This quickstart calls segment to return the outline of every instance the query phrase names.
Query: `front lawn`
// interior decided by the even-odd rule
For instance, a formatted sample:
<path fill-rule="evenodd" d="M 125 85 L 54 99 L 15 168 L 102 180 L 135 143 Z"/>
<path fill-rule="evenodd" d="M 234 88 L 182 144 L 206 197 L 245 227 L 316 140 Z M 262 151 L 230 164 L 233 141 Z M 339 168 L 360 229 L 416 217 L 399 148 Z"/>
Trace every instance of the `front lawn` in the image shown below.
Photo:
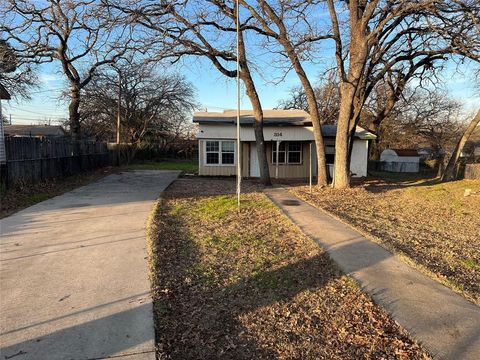
<path fill-rule="evenodd" d="M 124 167 L 127 170 L 180 170 L 191 173 L 195 173 L 198 172 L 198 160 L 165 160 L 163 161 L 151 161 L 141 162 L 130 164 Z"/>
<path fill-rule="evenodd" d="M 245 181 L 241 213 L 237 215 L 234 180 L 179 179 L 169 187 L 153 213 L 149 225 L 150 257 L 158 358 L 185 359 L 365 359 L 423 359 L 429 357 L 386 313 L 361 291 L 354 281 L 342 274 L 325 253 L 311 240 L 303 235 L 254 184 Z"/>
<path fill-rule="evenodd" d="M 308 188 L 303 186 L 290 188 L 292 192 L 316 206 L 334 214 L 391 250 L 405 255 L 432 275 L 462 293 L 468 298 L 478 303 L 480 299 L 480 195 L 464 196 L 465 189 L 470 189 L 474 193 L 480 191 L 480 181 L 472 180 L 465 180 L 446 183 L 439 183 L 431 179 L 423 180 L 414 179 L 390 181 L 375 179 L 369 179 L 347 190 L 338 191 L 330 188 L 316 189 L 311 195 Z"/>

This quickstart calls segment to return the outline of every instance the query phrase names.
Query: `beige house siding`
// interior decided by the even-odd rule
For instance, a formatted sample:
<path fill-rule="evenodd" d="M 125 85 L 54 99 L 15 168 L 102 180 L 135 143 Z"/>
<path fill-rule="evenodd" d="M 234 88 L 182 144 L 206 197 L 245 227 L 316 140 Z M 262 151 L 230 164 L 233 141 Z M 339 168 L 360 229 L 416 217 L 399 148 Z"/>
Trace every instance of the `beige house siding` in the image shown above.
<path fill-rule="evenodd" d="M 219 165 L 205 165 L 205 140 L 199 140 L 199 175 L 204 176 L 236 176 L 236 165 L 229 166 Z M 249 165 L 248 160 L 249 162 L 248 155 L 249 147 L 248 143 L 242 143 L 242 155 L 240 161 L 244 160 L 243 161 L 242 166 L 242 176 L 247 177 L 246 172 L 248 172 Z"/>
<path fill-rule="evenodd" d="M 310 150 L 309 142 L 302 142 L 302 160 L 301 164 L 278 164 L 278 178 L 309 178 L 309 172 Z M 275 178 L 276 176 L 276 167 L 275 162 L 272 162 L 272 151 L 275 144 L 270 141 L 267 145 L 267 158 L 269 165 L 270 177 Z"/>
<path fill-rule="evenodd" d="M 250 155 L 249 157 L 250 151 L 250 143 L 248 142 L 242 142 L 242 177 L 249 177 L 250 163 Z"/>
<path fill-rule="evenodd" d="M 301 164 L 278 164 L 278 178 L 308 178 L 309 174 L 310 148 L 309 146 L 310 142 L 302 142 L 302 160 Z M 204 176 L 236 176 L 236 166 L 223 166 L 205 165 L 205 140 L 199 140 L 199 175 Z M 252 142 L 242 142 L 242 155 L 240 160 L 242 161 L 242 177 L 250 177 L 250 149 Z M 274 162 L 272 162 L 272 142 L 266 142 L 267 158 L 269 165 L 270 176 L 275 179 L 276 173 L 276 167 Z"/>

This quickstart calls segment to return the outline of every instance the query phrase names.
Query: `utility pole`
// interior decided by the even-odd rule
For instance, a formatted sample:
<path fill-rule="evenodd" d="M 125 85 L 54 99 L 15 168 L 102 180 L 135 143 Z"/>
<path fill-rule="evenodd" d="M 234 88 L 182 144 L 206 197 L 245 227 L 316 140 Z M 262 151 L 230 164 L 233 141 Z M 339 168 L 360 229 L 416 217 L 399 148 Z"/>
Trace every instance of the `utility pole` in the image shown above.
<path fill-rule="evenodd" d="M 12 124 L 12 116 L 13 115 L 9 114 L 9 120 L 11 126 Z"/>

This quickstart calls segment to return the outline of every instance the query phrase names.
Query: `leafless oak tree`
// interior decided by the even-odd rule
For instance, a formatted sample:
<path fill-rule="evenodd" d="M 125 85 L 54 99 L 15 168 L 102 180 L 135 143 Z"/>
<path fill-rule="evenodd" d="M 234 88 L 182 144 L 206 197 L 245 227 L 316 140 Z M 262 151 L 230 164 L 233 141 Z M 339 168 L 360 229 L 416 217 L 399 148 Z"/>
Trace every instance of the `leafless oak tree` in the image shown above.
<path fill-rule="evenodd" d="M 318 84 L 314 85 L 314 91 L 322 124 L 336 124 L 338 116 L 339 98 L 339 89 L 337 80 L 334 76 L 329 75 L 324 79 L 322 78 Z M 290 89 L 287 97 L 279 101 L 278 108 L 287 109 L 300 109 L 309 112 L 309 108 L 305 92 L 303 86 L 297 86 Z"/>
<path fill-rule="evenodd" d="M 9 92 L 13 97 L 28 98 L 30 90 L 38 85 L 38 78 L 33 68 L 32 64 L 20 62 L 12 47 L 4 40 L 0 39 L 0 82 Z"/>
<path fill-rule="evenodd" d="M 235 48 L 237 44 L 240 67 L 239 76 L 244 85 L 253 109 L 256 146 L 260 167 L 260 178 L 263 184 L 267 185 L 271 184 L 263 131 L 263 111 L 260 99 L 252 76 L 251 63 L 248 59 L 244 35 L 247 25 L 241 21 L 238 43 L 235 43 L 235 35 L 236 7 L 233 1 L 227 2 L 216 0 L 198 2 L 185 0 L 159 1 L 135 1 L 125 4 L 121 1 L 105 1 L 109 6 L 121 10 L 130 17 L 125 21 L 139 23 L 145 28 L 151 31 L 151 41 L 149 45 L 155 44 L 157 48 L 156 57 L 163 60 L 170 59 L 173 63 L 186 56 L 200 57 L 208 59 L 218 71 L 226 77 L 233 78 L 237 77 L 237 71 L 235 66 L 237 58 Z"/>
<path fill-rule="evenodd" d="M 96 72 L 101 66 L 114 63 L 127 52 L 132 32 L 132 24 L 118 24 L 98 0 L 51 0 L 40 2 L 17 0 L 4 0 L 1 10 L 0 28 L 6 35 L 7 39 L 17 55 L 23 62 L 42 63 L 57 61 L 61 66 L 61 70 L 69 84 L 69 125 L 74 139 L 79 139 L 81 135 L 81 130 L 79 109 L 81 101 L 81 92 L 88 84 Z"/>
<path fill-rule="evenodd" d="M 115 134 L 117 118 L 118 95 L 120 92 L 121 137 L 124 142 L 138 145 L 149 138 L 158 141 L 179 138 L 187 128 L 187 124 L 191 113 L 197 106 L 195 99 L 195 91 L 192 84 L 179 74 L 159 74 L 152 65 L 143 63 L 124 64 L 117 64 L 118 71 L 121 75 L 119 84 L 117 72 L 105 69 L 97 73 L 85 89 L 81 106 L 81 113 L 84 132 L 101 140 L 112 140 Z"/>
<path fill-rule="evenodd" d="M 327 177 L 325 147 L 321 129 L 322 120 L 314 87 L 307 75 L 301 61 L 303 55 L 307 52 L 309 44 L 315 41 L 330 38 L 329 34 L 324 35 L 315 32 L 307 18 L 311 11 L 315 11 L 311 5 L 317 2 L 293 1 L 269 2 L 265 0 L 250 1 L 246 0 L 239 0 L 242 6 L 246 8 L 255 21 L 249 28 L 261 34 L 274 39 L 280 44 L 286 56 L 289 60 L 301 83 L 314 129 L 314 136 L 316 145 L 317 169 L 317 185 L 322 186 L 327 185 Z"/>
<path fill-rule="evenodd" d="M 476 115 L 471 121 L 465 130 L 457 144 L 450 158 L 446 168 L 442 176 L 442 181 L 450 181 L 455 180 L 456 176 L 456 172 L 457 164 L 459 158 L 464 148 L 466 143 L 471 135 L 480 123 L 480 109 Z"/>
<path fill-rule="evenodd" d="M 431 67 L 442 57 L 457 55 L 470 58 L 478 61 L 480 49 L 478 35 L 473 24 L 479 16 L 479 5 L 475 0 L 441 0 L 437 1 L 421 0 L 412 1 L 396 0 L 353 0 L 346 2 L 327 0 L 332 27 L 332 33 L 335 44 L 335 54 L 340 81 L 340 92 L 341 96 L 336 141 L 335 174 L 335 188 L 349 188 L 349 164 L 354 130 L 359 120 L 365 101 L 377 83 L 385 78 L 386 74 L 405 64 L 421 62 L 423 67 Z"/>

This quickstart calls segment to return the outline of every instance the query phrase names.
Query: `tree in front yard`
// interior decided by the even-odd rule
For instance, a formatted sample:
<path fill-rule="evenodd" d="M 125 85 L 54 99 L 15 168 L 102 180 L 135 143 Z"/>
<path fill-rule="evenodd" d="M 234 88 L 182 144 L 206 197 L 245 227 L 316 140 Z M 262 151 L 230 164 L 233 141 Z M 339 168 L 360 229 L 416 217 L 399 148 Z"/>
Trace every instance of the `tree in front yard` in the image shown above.
<path fill-rule="evenodd" d="M 101 140 L 113 140 L 116 129 L 118 108 L 120 109 L 121 129 L 121 141 L 138 145 L 142 142 L 151 139 L 157 143 L 174 141 L 189 132 L 188 124 L 191 112 L 197 107 L 195 96 L 195 90 L 192 84 L 179 74 L 173 73 L 158 73 L 156 68 L 151 65 L 142 63 L 124 64 L 118 64 L 116 71 L 106 69 L 96 74 L 90 83 L 85 89 L 84 100 L 81 105 L 82 121 L 84 132 Z M 120 106 L 118 106 L 118 96 L 120 92 Z"/>
<path fill-rule="evenodd" d="M 450 181 L 455 180 L 456 176 L 456 170 L 459 157 L 463 150 L 466 143 L 474 131 L 480 123 L 480 109 L 476 115 L 471 121 L 465 130 L 457 144 L 450 158 L 446 168 L 442 176 L 442 181 Z"/>
<path fill-rule="evenodd" d="M 9 45 L 7 41 L 0 39 L 0 84 L 4 86 L 9 92 L 11 96 L 16 97 L 29 98 L 29 93 L 32 88 L 36 87 L 38 83 L 38 79 L 34 70 L 32 64 L 21 62 L 14 49 Z"/>
<path fill-rule="evenodd" d="M 1 14 L 0 20 L 3 24 L 1 28 L 18 58 L 25 63 L 38 63 L 54 62 L 58 65 L 69 84 L 68 96 L 69 100 L 69 122 L 70 130 L 74 139 L 79 139 L 81 135 L 81 127 L 79 110 L 81 102 L 81 92 L 90 82 L 100 67 L 114 63 L 128 52 L 132 33 L 132 24 L 119 24 L 102 5 L 101 1 L 84 1 L 80 0 L 60 1 L 49 0 L 44 2 L 13 0 L 4 0 L 0 9 Z"/>
<path fill-rule="evenodd" d="M 253 126 L 260 169 L 260 179 L 264 185 L 271 185 L 270 177 L 263 131 L 263 109 L 253 76 L 252 65 L 253 57 L 249 56 L 246 47 L 244 34 L 249 25 L 240 19 L 238 41 L 235 42 L 236 21 L 237 15 L 235 3 L 214 0 L 202 2 L 193 2 L 173 0 L 164 2 L 135 0 L 127 4 L 120 0 L 113 0 L 109 2 L 111 8 L 119 9 L 126 15 L 125 22 L 139 22 L 149 35 L 145 41 L 154 46 L 155 59 L 159 61 L 168 59 L 175 63 L 186 57 L 193 57 L 201 60 L 206 59 L 223 75 L 229 78 L 237 78 L 236 63 L 237 59 L 236 46 L 238 50 L 239 69 L 238 74 L 244 85 L 253 110 L 254 120 Z"/>
<path fill-rule="evenodd" d="M 461 58 L 469 58 L 479 62 L 478 33 L 475 29 L 480 13 L 477 0 L 403 1 L 381 1 L 377 0 L 365 1 L 356 0 L 346 2 L 327 0 L 332 29 L 332 36 L 335 46 L 335 56 L 340 83 L 340 102 L 336 141 L 335 168 L 335 188 L 345 188 L 350 186 L 349 163 L 355 129 L 360 119 L 366 100 L 377 83 L 385 79 L 387 74 L 409 63 L 423 61 L 423 68 L 430 68 L 455 55 Z"/>

